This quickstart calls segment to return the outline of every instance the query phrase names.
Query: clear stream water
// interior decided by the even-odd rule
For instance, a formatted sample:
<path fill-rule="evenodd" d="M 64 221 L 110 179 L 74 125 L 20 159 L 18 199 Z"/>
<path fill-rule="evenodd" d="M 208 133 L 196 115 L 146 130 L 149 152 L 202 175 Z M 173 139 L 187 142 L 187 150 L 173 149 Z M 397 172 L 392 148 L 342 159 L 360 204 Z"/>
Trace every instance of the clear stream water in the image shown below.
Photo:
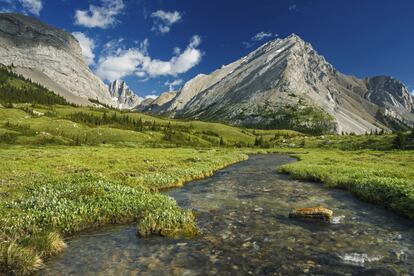
<path fill-rule="evenodd" d="M 361 202 L 345 191 L 324 188 L 321 184 L 290 180 L 287 176 L 276 173 L 276 167 L 295 160 L 282 155 L 252 155 L 250 159 L 221 170 L 208 179 L 191 182 L 184 187 L 166 192 L 174 197 L 181 206 L 194 209 L 198 215 L 198 223 L 203 232 L 202 236 L 189 240 L 174 240 L 157 237 L 139 239 L 136 234 L 136 225 L 113 226 L 82 233 L 68 240 L 69 247 L 64 253 L 50 260 L 40 275 L 210 275 L 299 275 L 303 274 L 356 275 L 414 275 L 414 224 L 380 207 Z M 312 222 L 289 219 L 288 214 L 292 208 L 314 206 L 322 205 L 335 211 L 333 223 Z"/>

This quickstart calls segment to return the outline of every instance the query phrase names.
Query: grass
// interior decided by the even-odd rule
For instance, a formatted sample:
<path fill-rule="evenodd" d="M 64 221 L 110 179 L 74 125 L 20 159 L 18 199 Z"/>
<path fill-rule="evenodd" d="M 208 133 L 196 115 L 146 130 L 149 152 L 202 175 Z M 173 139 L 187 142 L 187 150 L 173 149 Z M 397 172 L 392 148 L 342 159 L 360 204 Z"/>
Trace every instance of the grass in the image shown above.
<path fill-rule="evenodd" d="M 358 151 L 346 151 L 332 150 L 310 149 L 312 150 L 293 155 L 299 158 L 300 162 L 285 165 L 280 168 L 280 172 L 288 173 L 294 178 L 303 180 L 320 181 L 331 187 L 347 189 L 362 200 L 384 206 L 403 216 L 414 219 L 414 151 L 370 151 L 366 150 Z"/>
<path fill-rule="evenodd" d="M 173 199 L 160 193 L 164 189 L 180 186 L 189 181 L 210 176 L 215 171 L 228 165 L 248 158 L 245 153 L 296 152 L 300 162 L 283 166 L 281 171 L 297 178 L 324 182 L 330 186 L 348 189 L 364 200 L 383 205 L 403 215 L 413 218 L 414 210 L 413 182 L 414 178 L 414 151 L 389 151 L 395 147 L 396 134 L 356 136 L 341 136 L 333 135 L 307 136 L 299 132 L 290 130 L 258 130 L 228 126 L 224 124 L 159 118 L 139 113 L 64 105 L 45 105 L 20 103 L 0 108 L 0 199 L 0 273 L 29 274 L 41 268 L 44 259 L 57 254 L 66 248 L 64 237 L 87 228 L 99 227 L 105 224 L 136 222 L 138 236 L 159 235 L 169 237 L 191 237 L 199 233 L 194 215 L 191 211 L 180 208 Z M 409 136 L 405 134 L 406 149 L 412 148 Z"/>
<path fill-rule="evenodd" d="M 40 147 L 14 146 L 1 148 L 0 179 L 0 254 L 0 270 L 20 274 L 27 274 L 42 267 L 42 260 L 63 250 L 65 245 L 61 237 L 89 228 L 98 227 L 105 224 L 116 223 L 136 222 L 138 235 L 146 237 L 153 234 L 171 237 L 198 235 L 198 231 L 192 211 L 181 209 L 173 199 L 157 192 L 162 189 L 179 186 L 187 181 L 211 175 L 214 171 L 235 162 L 245 159 L 246 155 L 234 149 L 148 148 L 128 148 L 111 145 L 98 147 L 84 146 L 56 146 Z"/>

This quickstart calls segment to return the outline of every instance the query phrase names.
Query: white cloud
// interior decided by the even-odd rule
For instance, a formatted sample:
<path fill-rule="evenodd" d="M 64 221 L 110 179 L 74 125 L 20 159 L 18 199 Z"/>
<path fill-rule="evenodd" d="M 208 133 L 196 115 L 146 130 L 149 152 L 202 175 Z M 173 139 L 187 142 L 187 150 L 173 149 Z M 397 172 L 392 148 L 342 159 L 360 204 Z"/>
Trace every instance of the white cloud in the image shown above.
<path fill-rule="evenodd" d="M 122 0 L 101 0 L 102 6 L 89 5 L 89 10 L 76 10 L 75 15 L 75 24 L 90 28 L 101 28 L 105 29 L 114 25 L 119 22 L 116 18 L 117 15 L 121 13 L 125 6 Z"/>
<path fill-rule="evenodd" d="M 27 15 L 28 13 L 33 14 L 39 16 L 41 11 L 43 8 L 43 4 L 42 0 L 0 0 L 0 12 L 3 13 L 11 13 L 20 12 Z"/>
<path fill-rule="evenodd" d="M 293 4 L 288 7 L 289 11 L 293 11 L 297 9 L 297 5 L 295 4 Z"/>
<path fill-rule="evenodd" d="M 128 50 L 124 50 L 117 54 L 117 55 L 102 57 L 99 59 L 99 63 L 96 72 L 98 76 L 105 80 L 112 81 L 117 79 L 121 79 L 122 77 L 134 74 L 137 70 L 137 68 L 142 62 L 145 57 L 140 51 L 139 49 L 130 49 Z"/>
<path fill-rule="evenodd" d="M 263 31 L 258 33 L 253 37 L 250 39 L 253 41 L 260 41 L 266 38 L 271 37 L 274 35 L 270 32 L 263 32 Z"/>
<path fill-rule="evenodd" d="M 153 100 L 159 97 L 157 96 L 159 95 L 152 94 L 154 95 L 147 95 L 143 98 L 147 99 L 150 98 L 148 99 L 153 99 Z"/>
<path fill-rule="evenodd" d="M 22 6 L 24 10 L 36 15 L 40 15 L 40 11 L 41 11 L 43 7 L 42 0 L 18 0 Z"/>
<path fill-rule="evenodd" d="M 258 42 L 267 38 L 273 37 L 277 37 L 278 35 L 279 34 L 274 34 L 271 32 L 266 32 L 262 31 L 251 37 L 249 41 L 243 41 L 242 44 L 247 48 L 249 48 L 256 44 Z"/>
<path fill-rule="evenodd" d="M 93 65 L 94 63 L 95 54 L 93 52 L 94 47 L 95 49 L 95 44 L 94 40 L 86 36 L 84 33 L 80 32 L 73 32 L 72 34 L 78 41 L 82 50 L 82 54 L 87 65 Z"/>
<path fill-rule="evenodd" d="M 171 92 L 175 90 L 175 86 L 176 87 L 182 84 L 183 82 L 183 80 L 181 79 L 177 79 L 171 82 L 169 81 L 167 81 L 163 84 L 169 87 L 169 91 Z"/>
<path fill-rule="evenodd" d="M 177 53 L 168 61 L 163 61 L 158 59 L 154 59 L 150 57 L 147 50 L 148 46 L 148 41 L 144 41 L 138 48 L 123 49 L 119 48 L 108 55 L 100 57 L 96 72 L 102 79 L 110 81 L 131 75 L 135 75 L 141 78 L 164 76 L 176 76 L 189 70 L 195 66 L 201 61 L 202 55 L 201 50 L 197 49 L 201 42 L 200 36 L 195 35 L 191 39 L 189 44 L 183 52 Z"/>
<path fill-rule="evenodd" d="M 152 13 L 150 17 L 154 19 L 154 25 L 152 28 L 153 31 L 157 31 L 163 34 L 167 33 L 171 30 L 171 26 L 181 20 L 182 16 L 178 11 L 173 11 L 169 12 L 169 11 L 158 10 L 158 11 Z"/>

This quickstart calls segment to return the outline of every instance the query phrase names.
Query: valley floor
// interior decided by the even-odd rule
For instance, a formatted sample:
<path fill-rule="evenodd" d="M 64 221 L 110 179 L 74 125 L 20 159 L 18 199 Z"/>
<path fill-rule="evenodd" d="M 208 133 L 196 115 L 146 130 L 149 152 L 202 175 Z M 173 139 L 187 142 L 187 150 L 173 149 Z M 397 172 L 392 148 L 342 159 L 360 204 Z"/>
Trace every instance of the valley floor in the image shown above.
<path fill-rule="evenodd" d="M 280 168 L 280 172 L 289 173 L 293 178 L 321 182 L 325 183 L 329 187 L 347 189 L 363 201 L 381 205 L 394 211 L 399 214 L 414 220 L 414 151 L 375 151 L 371 150 L 351 151 L 326 150 L 316 149 L 310 149 L 293 155 L 301 161 L 294 163 L 285 165 Z"/>
<path fill-rule="evenodd" d="M 137 230 L 139 235 L 144 236 L 155 234 L 166 236 L 188 236 L 197 235 L 197 228 L 194 215 L 190 211 L 181 209 L 174 200 L 157 192 L 163 189 L 180 186 L 187 181 L 210 176 L 214 171 L 246 158 L 248 153 L 281 152 L 298 157 L 301 161 L 283 166 L 279 171 L 290 174 L 294 178 L 323 182 L 330 187 L 346 188 L 363 200 L 385 206 L 407 217 L 414 218 L 414 151 L 342 151 L 334 149 L 290 149 L 286 148 L 254 149 L 213 148 L 209 149 L 183 148 L 143 148 L 102 145 L 103 146 L 49 146 L 45 147 L 5 146 L 0 149 L 0 216 L 0 251 L 0 260 L 3 270 L 16 272 L 21 274 L 28 273 L 42 266 L 42 259 L 57 253 L 65 248 L 62 237 L 83 229 L 95 227 L 110 223 L 138 222 Z"/>
<path fill-rule="evenodd" d="M 138 225 L 138 234 L 145 236 L 153 234 L 160 234 L 164 236 L 189 236 L 196 235 L 198 231 L 191 211 L 180 209 L 174 200 L 157 192 L 161 189 L 180 186 L 185 182 L 195 179 L 210 176 L 213 172 L 230 164 L 248 158 L 240 151 L 229 149 L 199 149 L 177 148 L 168 149 L 130 148 L 109 146 L 97 147 L 71 147 L 57 146 L 29 148 L 15 146 L 0 149 L 0 183 L 0 267 L 5 271 L 12 271 L 18 274 L 26 274 L 41 267 L 43 258 L 57 253 L 66 247 L 61 237 L 85 229 L 111 223 L 122 223 L 136 221 Z"/>
<path fill-rule="evenodd" d="M 330 186 L 348 189 L 363 200 L 385 206 L 406 217 L 414 218 L 414 150 L 414 135 L 406 133 L 394 134 L 308 136 L 298 132 L 286 130 L 258 130 L 238 128 L 221 124 L 195 121 L 183 121 L 158 118 L 138 113 L 62 105 L 14 104 L 0 110 L 0 271 L 28 274 L 42 266 L 45 258 L 58 253 L 66 247 L 63 238 L 83 229 L 97 227 L 105 224 L 135 222 L 140 236 L 155 234 L 166 236 L 193 236 L 198 234 L 196 219 L 191 211 L 180 208 L 174 200 L 160 193 L 160 190 L 179 186 L 188 181 L 209 176 L 215 171 L 228 165 L 246 159 L 249 153 L 281 152 L 297 156 L 301 161 L 281 167 L 281 172 L 290 174 L 296 178 L 323 182 Z M 394 150 L 401 147 L 407 150 Z"/>

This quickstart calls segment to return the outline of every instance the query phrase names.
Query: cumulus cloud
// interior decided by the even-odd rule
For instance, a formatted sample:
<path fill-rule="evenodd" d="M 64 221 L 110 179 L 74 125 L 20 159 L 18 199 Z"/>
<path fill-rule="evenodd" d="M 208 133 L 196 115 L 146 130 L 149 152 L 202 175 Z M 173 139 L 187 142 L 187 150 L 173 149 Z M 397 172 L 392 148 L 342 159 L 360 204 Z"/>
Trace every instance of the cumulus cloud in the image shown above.
<path fill-rule="evenodd" d="M 202 51 L 196 48 L 201 44 L 201 40 L 199 36 L 196 35 L 191 38 L 190 42 L 184 51 L 175 54 L 170 60 L 164 61 L 150 57 L 147 50 L 148 46 L 148 40 L 141 43 L 139 47 L 135 48 L 125 49 L 119 48 L 115 50 L 110 54 L 102 57 L 99 60 L 96 72 L 102 79 L 110 81 L 131 75 L 135 75 L 142 78 L 164 76 L 176 76 L 189 70 L 198 64 L 202 58 Z"/>
<path fill-rule="evenodd" d="M 39 16 L 41 11 L 43 8 L 43 4 L 42 0 L 0 0 L 0 12 L 4 13 L 19 12 L 23 13 L 24 14 L 33 14 Z"/>
<path fill-rule="evenodd" d="M 242 44 L 247 48 L 249 48 L 256 44 L 258 42 L 263 40 L 267 38 L 276 37 L 278 36 L 278 34 L 274 34 L 271 32 L 266 32 L 262 31 L 251 37 L 249 41 L 243 41 Z"/>
<path fill-rule="evenodd" d="M 289 11 L 295 11 L 297 9 L 297 5 L 295 4 L 293 4 L 288 7 Z"/>
<path fill-rule="evenodd" d="M 175 90 L 175 86 L 176 87 L 182 84 L 183 82 L 183 80 L 181 79 L 175 79 L 174 81 L 170 82 L 171 81 L 167 81 L 163 84 L 169 87 L 169 91 L 171 92 Z"/>
<path fill-rule="evenodd" d="M 253 41 L 259 41 L 269 37 L 271 37 L 274 35 L 270 32 L 263 32 L 263 31 L 258 33 L 253 37 L 250 39 Z"/>
<path fill-rule="evenodd" d="M 100 28 L 105 29 L 112 26 L 116 25 L 119 21 L 115 17 L 121 13 L 125 6 L 122 0 L 101 0 L 101 6 L 89 5 L 89 10 L 76 10 L 75 15 L 75 24 L 90 28 Z"/>
<path fill-rule="evenodd" d="M 139 49 L 130 49 L 126 50 L 123 50 L 116 55 L 103 57 L 99 59 L 99 63 L 96 72 L 98 76 L 105 80 L 112 81 L 117 79 L 121 79 L 122 77 L 134 74 L 137 70 L 137 68 L 142 62 L 145 57 L 140 51 Z"/>
<path fill-rule="evenodd" d="M 40 11 L 43 9 L 43 5 L 42 0 L 18 0 L 18 2 L 22 5 L 23 9 L 23 10 L 36 15 L 40 15 Z"/>
<path fill-rule="evenodd" d="M 168 33 L 171 29 L 171 26 L 175 23 L 179 22 L 181 20 L 182 16 L 180 12 L 176 11 L 167 11 L 159 10 L 155 12 L 154 11 L 151 15 L 151 19 L 152 17 L 154 21 L 154 25 L 152 28 L 153 31 L 157 31 L 162 34 Z"/>
<path fill-rule="evenodd" d="M 82 54 L 87 65 L 93 65 L 94 63 L 95 55 L 93 52 L 94 47 L 95 49 L 95 44 L 94 40 L 86 36 L 84 33 L 80 32 L 73 32 L 72 34 L 78 41 L 82 50 Z"/>

